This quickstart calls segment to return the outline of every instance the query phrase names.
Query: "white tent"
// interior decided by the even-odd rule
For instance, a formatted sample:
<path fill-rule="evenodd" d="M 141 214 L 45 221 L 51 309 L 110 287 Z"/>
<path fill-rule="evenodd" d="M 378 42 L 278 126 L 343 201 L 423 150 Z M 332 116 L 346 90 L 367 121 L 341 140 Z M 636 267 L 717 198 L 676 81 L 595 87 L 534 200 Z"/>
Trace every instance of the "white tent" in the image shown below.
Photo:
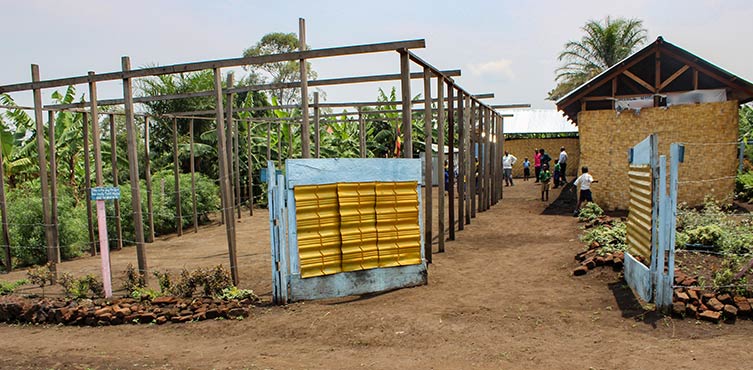
<path fill-rule="evenodd" d="M 502 114 L 512 114 L 513 116 L 504 118 L 504 134 L 510 134 L 550 133 L 578 133 L 578 127 L 567 120 L 561 112 L 553 109 L 511 109 L 507 110 L 497 110 Z"/>

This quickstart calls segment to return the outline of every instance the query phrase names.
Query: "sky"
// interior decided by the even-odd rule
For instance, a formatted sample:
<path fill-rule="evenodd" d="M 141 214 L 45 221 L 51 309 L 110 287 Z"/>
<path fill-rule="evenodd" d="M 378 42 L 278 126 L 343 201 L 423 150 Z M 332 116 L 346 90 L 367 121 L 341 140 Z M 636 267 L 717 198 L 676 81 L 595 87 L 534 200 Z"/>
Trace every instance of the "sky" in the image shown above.
<path fill-rule="evenodd" d="M 296 1 L 188 0 L 184 1 L 138 0 L 121 1 L 67 0 L 0 0 L 0 20 L 5 34 L 0 55 L 0 85 L 30 81 L 30 63 L 39 64 L 42 79 L 84 75 L 89 71 L 100 73 L 120 70 L 121 56 L 128 55 L 134 68 L 146 66 L 238 57 L 265 34 L 272 32 L 298 32 L 298 18 L 306 18 L 307 42 L 313 49 L 414 39 L 426 39 L 426 48 L 413 51 L 439 69 L 462 69 L 462 75 L 454 80 L 467 91 L 474 94 L 495 93 L 495 98 L 484 101 L 490 104 L 530 103 L 533 108 L 555 108 L 554 103 L 546 100 L 547 92 L 554 87 L 555 70 L 560 64 L 556 58 L 566 42 L 582 37 L 581 27 L 589 20 L 610 16 L 643 19 L 650 43 L 659 36 L 749 81 L 753 81 L 753 1 L 717 0 L 657 1 L 634 0 L 623 2 L 589 1 L 455 1 L 433 0 L 362 2 L 352 1 Z M 399 55 L 392 52 L 313 60 L 312 65 L 320 79 L 399 72 Z M 326 101 L 333 102 L 376 100 L 378 88 L 400 87 L 398 82 L 325 87 Z M 122 98 L 122 82 L 116 81 L 98 84 L 99 99 Z M 31 93 L 16 93 L 11 95 L 20 104 L 31 104 Z M 413 81 L 412 95 L 422 93 L 421 81 Z M 46 103 L 52 90 L 42 92 Z M 86 92 L 86 86 L 78 86 L 79 92 Z"/>

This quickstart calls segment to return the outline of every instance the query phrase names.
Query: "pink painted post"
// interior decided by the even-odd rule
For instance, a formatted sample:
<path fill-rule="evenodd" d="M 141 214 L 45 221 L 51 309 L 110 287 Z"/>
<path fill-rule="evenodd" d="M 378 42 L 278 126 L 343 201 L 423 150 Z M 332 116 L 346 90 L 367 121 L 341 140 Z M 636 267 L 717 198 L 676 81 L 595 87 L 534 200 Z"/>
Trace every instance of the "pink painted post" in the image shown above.
<path fill-rule="evenodd" d="M 100 245 L 100 251 L 102 267 L 102 276 L 106 299 L 112 297 L 111 268 L 110 264 L 109 247 L 106 220 L 105 201 L 100 199 L 101 200 L 96 200 L 96 208 L 97 214 Z"/>

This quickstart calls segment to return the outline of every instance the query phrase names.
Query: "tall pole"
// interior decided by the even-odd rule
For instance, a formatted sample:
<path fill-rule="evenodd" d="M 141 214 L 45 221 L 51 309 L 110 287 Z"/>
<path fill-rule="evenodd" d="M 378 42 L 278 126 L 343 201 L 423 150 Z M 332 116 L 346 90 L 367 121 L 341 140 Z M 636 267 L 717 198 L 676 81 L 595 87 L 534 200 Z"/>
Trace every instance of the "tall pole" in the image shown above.
<path fill-rule="evenodd" d="M 402 128 L 404 139 L 402 149 L 405 158 L 413 158 L 412 143 L 412 107 L 410 83 L 410 63 L 408 51 L 404 49 L 399 50 L 400 56 L 401 84 L 402 106 Z"/>
<path fill-rule="evenodd" d="M 109 114 L 110 130 L 110 137 L 111 159 L 112 165 L 113 187 L 119 187 L 117 152 L 116 130 L 114 114 Z M 121 214 L 119 200 L 115 198 L 114 202 L 115 214 L 115 222 L 117 237 L 117 244 L 116 249 L 121 250 L 123 245 L 122 236 Z"/>
<path fill-rule="evenodd" d="M 41 89 L 33 89 L 33 95 L 35 115 L 36 132 L 38 161 L 40 169 L 39 174 L 40 178 L 43 219 L 45 226 L 45 233 L 47 248 L 47 252 L 48 262 L 51 262 L 53 273 L 57 276 L 56 260 L 57 256 L 57 252 L 54 245 L 53 234 L 48 200 L 49 196 L 46 155 L 44 135 L 43 114 L 42 108 Z M 33 63 L 31 66 L 32 82 L 40 81 L 39 66 Z"/>
<path fill-rule="evenodd" d="M 0 148 L 0 215 L 2 218 L 2 231 L 3 253 L 3 264 L 5 268 L 5 273 L 12 271 L 12 267 L 9 232 L 8 227 L 8 219 L 6 199 L 4 180 L 4 167 L 2 151 Z"/>
<path fill-rule="evenodd" d="M 218 146 L 218 154 L 220 178 L 220 188 L 224 206 L 223 208 L 229 253 L 230 267 L 233 284 L 237 286 L 239 282 L 239 278 L 237 268 L 237 260 L 235 232 L 235 220 L 232 206 L 232 194 L 231 183 L 229 173 L 229 165 L 227 156 L 222 154 L 226 152 L 226 145 L 222 90 L 221 75 L 221 70 L 218 68 L 214 68 L 214 82 L 216 109 L 216 115 Z"/>
<path fill-rule="evenodd" d="M 306 59 L 299 59 L 300 69 L 301 93 L 301 113 L 302 117 L 301 130 L 301 142 L 302 158 L 310 158 L 310 134 L 308 100 L 308 83 Z M 306 50 L 306 32 L 305 19 L 299 17 L 299 50 L 302 52 Z"/>
<path fill-rule="evenodd" d="M 147 242 L 152 243 L 155 237 L 153 210 L 153 191 L 150 160 L 150 137 L 149 116 L 144 116 L 144 130 L 145 152 L 145 157 L 144 161 L 145 165 L 145 177 L 147 196 L 147 220 L 149 228 L 149 233 L 147 236 Z"/>
<path fill-rule="evenodd" d="M 91 193 L 91 180 L 90 176 L 91 172 L 90 155 L 90 135 L 88 114 L 85 112 L 82 113 L 83 127 L 83 138 L 84 160 L 84 177 L 86 193 L 87 222 L 89 237 L 90 256 L 95 256 L 97 243 L 94 233 L 93 218 L 93 211 L 90 197 Z"/>
<path fill-rule="evenodd" d="M 432 228 L 433 220 L 432 216 L 433 208 L 433 187 L 432 164 L 432 143 L 433 129 L 432 125 L 431 72 L 429 68 L 425 67 L 423 72 L 424 74 L 424 127 L 425 145 L 424 158 L 425 174 L 424 181 L 425 185 L 424 190 L 424 251 L 425 257 L 428 263 L 432 263 Z"/>
<path fill-rule="evenodd" d="M 172 121 L 173 141 L 172 139 L 174 166 L 174 188 L 176 200 L 177 231 L 177 235 L 182 237 L 183 231 L 183 223 L 180 188 L 180 171 L 178 151 L 178 141 L 177 118 L 173 117 Z"/>
<path fill-rule="evenodd" d="M 194 119 L 190 119 L 189 124 L 190 148 L 190 160 L 191 182 L 192 203 L 193 221 L 194 232 L 198 234 L 198 222 L 197 207 L 196 190 L 195 167 L 194 140 Z"/>
<path fill-rule="evenodd" d="M 236 189 L 235 184 L 235 176 L 240 175 L 234 170 L 233 151 L 234 146 L 233 143 L 234 129 L 233 131 L 234 122 L 233 118 L 234 112 L 234 94 L 228 93 L 226 96 L 226 112 L 225 116 L 226 122 L 226 152 L 228 167 L 228 174 L 230 181 L 231 191 L 229 199 L 230 200 L 225 207 L 234 208 L 238 208 L 238 212 L 240 213 L 235 194 Z M 226 88 L 232 88 L 234 84 L 234 75 L 232 72 L 227 74 Z"/>
<path fill-rule="evenodd" d="M 51 225 L 53 233 L 53 240 L 56 253 L 56 258 L 55 262 L 59 263 L 61 259 L 58 222 L 59 224 L 58 209 L 57 176 L 56 156 L 55 129 L 55 115 L 54 111 L 48 111 L 48 122 L 49 136 L 48 140 L 50 149 L 50 174 L 51 216 Z"/>
<path fill-rule="evenodd" d="M 457 114 L 458 142 L 459 153 L 458 158 L 458 166 L 459 170 L 457 187 L 458 197 L 458 211 L 457 209 L 458 230 L 464 230 L 464 210 L 465 192 L 466 188 L 465 183 L 465 167 L 464 124 L 464 109 L 463 105 L 464 101 L 464 96 L 462 92 L 458 91 L 457 108 L 456 110 Z"/>
<path fill-rule="evenodd" d="M 359 138 L 359 148 L 361 158 L 365 158 L 367 157 L 366 153 L 365 126 L 364 118 L 360 108 L 358 110 L 358 116 Z"/>
<path fill-rule="evenodd" d="M 470 211 L 471 218 L 475 218 L 477 209 L 477 198 L 479 191 L 479 183 L 477 175 L 479 170 L 478 139 L 478 131 L 477 106 L 475 101 L 472 101 L 470 109 L 470 128 L 469 133 L 470 143 L 471 165 L 470 174 L 471 172 L 470 180 L 471 186 L 473 190 L 470 194 Z"/>
<path fill-rule="evenodd" d="M 252 122 L 248 120 L 247 139 L 247 162 L 248 171 L 247 175 L 248 181 L 249 212 L 249 216 L 253 216 L 254 201 L 253 180 L 253 167 L 252 144 Z"/>
<path fill-rule="evenodd" d="M 445 146 L 444 121 L 445 117 L 444 110 L 444 81 L 442 77 L 438 75 L 437 80 L 437 98 L 438 102 L 437 123 L 438 137 L 437 135 L 438 153 L 438 169 L 444 169 L 444 150 Z M 438 252 L 442 253 L 445 249 L 445 192 L 444 171 L 440 170 L 439 178 L 438 205 Z"/>
<path fill-rule="evenodd" d="M 315 158 L 320 158 L 320 119 L 319 96 L 319 92 L 315 91 L 313 94 L 314 102 L 314 132 L 315 154 Z"/>
<path fill-rule="evenodd" d="M 125 78 L 123 81 L 125 122 L 128 147 L 127 151 L 129 164 L 129 178 L 131 189 L 132 214 L 134 227 L 134 234 L 136 243 L 138 264 L 139 270 L 144 280 L 148 279 L 148 273 L 146 254 L 144 242 L 143 222 L 139 181 L 138 160 L 137 146 L 138 134 L 135 125 L 133 111 L 132 82 L 130 78 Z M 122 59 L 122 68 L 124 72 L 130 70 L 130 58 L 125 55 Z"/>
<path fill-rule="evenodd" d="M 464 146 L 465 186 L 464 192 L 465 196 L 465 224 L 470 224 L 471 220 L 471 200 L 473 197 L 473 189 L 475 189 L 475 183 L 472 175 L 474 171 L 474 157 L 470 139 L 472 135 L 470 123 L 472 119 L 471 101 L 470 96 L 466 95 L 465 97 L 464 110 L 464 118 L 462 122 L 463 126 L 464 138 L 463 148 Z"/>
<path fill-rule="evenodd" d="M 454 129 L 455 121 L 454 112 L 455 114 L 454 103 L 454 85 L 448 81 L 447 86 L 448 94 L 448 135 L 449 155 L 448 159 L 449 163 L 449 183 L 448 196 L 449 204 L 448 208 L 449 214 L 449 240 L 455 240 L 455 181 L 455 175 L 454 171 L 455 157 L 454 153 L 455 145 L 455 133 Z"/>

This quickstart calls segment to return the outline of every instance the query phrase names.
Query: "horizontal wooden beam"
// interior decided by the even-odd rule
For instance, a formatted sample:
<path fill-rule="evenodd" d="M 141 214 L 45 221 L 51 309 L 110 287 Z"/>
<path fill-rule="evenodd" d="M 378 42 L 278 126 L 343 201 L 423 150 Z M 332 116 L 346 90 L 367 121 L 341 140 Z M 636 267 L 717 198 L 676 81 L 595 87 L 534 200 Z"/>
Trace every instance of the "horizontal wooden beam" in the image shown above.
<path fill-rule="evenodd" d="M 425 39 L 413 40 L 318 49 L 268 55 L 236 58 L 186 63 L 157 67 L 151 67 L 126 71 L 103 73 L 98 74 L 13 84 L 0 86 L 0 93 L 4 93 L 82 84 L 93 82 L 117 80 L 122 79 L 164 75 L 169 74 L 193 72 L 208 69 L 232 67 L 309 59 L 391 51 L 406 49 L 425 48 Z"/>
<path fill-rule="evenodd" d="M 386 74 L 382 75 L 378 75 L 338 78 L 332 79 L 312 80 L 308 81 L 308 86 L 322 86 L 376 82 L 396 80 L 400 80 L 400 74 Z M 223 89 L 223 94 L 234 94 L 253 91 L 275 90 L 279 89 L 300 88 L 300 81 L 295 82 L 264 84 L 238 87 L 227 89 Z M 199 92 L 141 97 L 137 97 L 133 99 L 133 103 L 146 103 L 160 101 L 213 96 L 214 91 L 201 91 Z M 47 105 L 46 108 L 59 109 L 81 108 L 86 107 L 91 103 L 85 102 L 76 102 L 78 103 Z M 118 105 L 123 104 L 124 99 L 110 99 L 108 100 L 99 100 L 97 105 L 101 106 Z M 453 70 L 443 71 L 448 75 L 457 76 L 461 76 L 461 70 Z M 416 79 L 423 78 L 423 73 L 412 73 L 411 78 Z M 206 112 L 216 113 L 213 110 Z"/>
<path fill-rule="evenodd" d="M 496 109 L 511 109 L 526 108 L 530 108 L 532 104 L 503 104 L 499 105 L 491 105 L 491 108 Z"/>

